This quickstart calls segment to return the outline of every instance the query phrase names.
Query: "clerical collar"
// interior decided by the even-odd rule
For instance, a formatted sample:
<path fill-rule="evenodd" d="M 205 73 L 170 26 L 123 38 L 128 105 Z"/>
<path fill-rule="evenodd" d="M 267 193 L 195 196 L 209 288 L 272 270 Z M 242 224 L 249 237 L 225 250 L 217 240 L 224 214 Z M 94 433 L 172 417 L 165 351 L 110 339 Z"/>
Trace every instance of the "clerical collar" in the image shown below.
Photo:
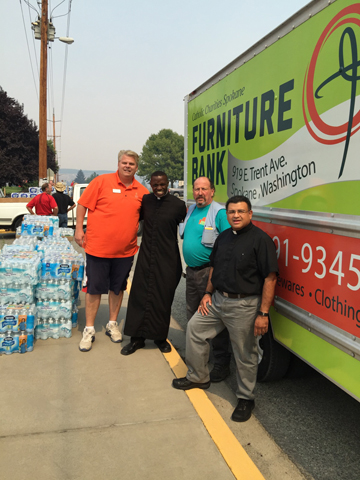
<path fill-rule="evenodd" d="M 169 191 L 167 191 L 167 192 L 164 196 L 160 197 L 157 197 L 154 193 L 154 197 L 155 196 L 157 200 L 160 200 L 164 198 L 168 195 L 169 195 Z"/>
<path fill-rule="evenodd" d="M 251 229 L 253 225 L 251 221 L 247 226 L 237 231 L 236 230 L 232 230 L 233 234 L 236 235 L 240 235 L 244 233 L 245 233 Z"/>

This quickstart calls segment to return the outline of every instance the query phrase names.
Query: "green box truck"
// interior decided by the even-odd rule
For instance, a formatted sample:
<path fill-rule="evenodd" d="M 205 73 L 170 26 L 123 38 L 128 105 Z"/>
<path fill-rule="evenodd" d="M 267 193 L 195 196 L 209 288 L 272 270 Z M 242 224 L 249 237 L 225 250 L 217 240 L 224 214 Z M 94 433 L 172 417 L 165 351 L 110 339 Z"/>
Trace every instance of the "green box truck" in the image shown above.
<path fill-rule="evenodd" d="M 215 182 L 217 201 L 224 202 L 233 195 L 242 194 L 250 198 L 253 206 L 253 222 L 269 233 L 276 245 L 280 269 L 271 316 L 271 330 L 259 342 L 259 380 L 278 379 L 287 372 L 294 359 L 299 358 L 320 372 L 355 398 L 360 399 L 360 131 L 360 3 L 349 0 L 314 0 L 208 80 L 185 98 L 185 197 L 190 201 L 192 197 L 192 182 L 199 176 L 208 176 Z"/>

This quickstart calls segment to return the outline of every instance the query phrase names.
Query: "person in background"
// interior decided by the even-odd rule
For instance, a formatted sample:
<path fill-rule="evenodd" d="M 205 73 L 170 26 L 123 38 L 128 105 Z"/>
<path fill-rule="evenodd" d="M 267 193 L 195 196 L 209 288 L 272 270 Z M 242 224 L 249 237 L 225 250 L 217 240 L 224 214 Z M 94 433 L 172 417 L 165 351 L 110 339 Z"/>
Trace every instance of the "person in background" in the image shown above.
<path fill-rule="evenodd" d="M 121 354 L 128 355 L 145 346 L 145 339 L 152 339 L 162 353 L 167 353 L 171 351 L 171 345 L 166 341 L 170 324 L 171 308 L 176 289 L 181 277 L 182 267 L 178 244 L 177 232 L 179 223 L 184 220 L 186 213 L 186 206 L 183 201 L 169 193 L 168 188 L 169 181 L 167 175 L 161 171 L 156 171 L 151 176 L 150 183 L 153 193 L 143 196 L 141 215 L 144 221 L 144 229 L 128 304 L 124 333 L 130 336 L 132 341 L 121 350 Z"/>
<path fill-rule="evenodd" d="M 68 227 L 68 213 L 76 207 L 76 205 L 72 199 L 66 194 L 64 192 L 66 188 L 65 184 L 61 182 L 57 182 L 55 186 L 56 192 L 52 195 L 56 202 L 58 207 L 59 227 L 64 228 Z"/>
<path fill-rule="evenodd" d="M 134 257 L 138 249 L 137 242 L 137 234 L 141 205 L 143 196 L 150 192 L 134 178 L 138 165 L 138 155 L 130 150 L 121 150 L 118 155 L 118 170 L 114 173 L 100 175 L 92 180 L 86 188 L 78 202 L 76 222 L 75 240 L 77 244 L 85 249 L 86 257 L 87 292 L 85 299 L 85 309 L 86 325 L 79 347 L 80 351 L 85 352 L 90 350 L 95 339 L 95 320 L 100 304 L 102 294 L 108 294 L 109 308 L 109 320 L 104 331 L 114 343 L 122 342 L 122 336 L 118 326 L 117 319 L 127 281 Z M 83 226 L 86 211 L 88 211 L 86 234 L 84 233 Z"/>
<path fill-rule="evenodd" d="M 35 196 L 26 206 L 27 209 L 31 215 L 52 215 L 56 216 L 58 213 L 58 207 L 56 202 L 54 198 L 50 195 L 51 191 L 51 187 L 48 183 L 44 183 L 41 188 L 42 192 L 41 194 Z M 34 214 L 33 208 L 35 208 L 35 212 Z"/>
<path fill-rule="evenodd" d="M 190 206 L 184 223 L 180 225 L 180 235 L 183 239 L 183 256 L 187 265 L 186 272 L 186 298 L 187 320 L 189 321 L 197 310 L 206 289 L 210 268 L 210 255 L 216 239 L 219 234 L 230 227 L 226 217 L 225 207 L 212 200 L 216 189 L 213 183 L 208 177 L 199 177 L 194 181 L 193 190 L 195 205 Z M 229 350 L 230 345 L 228 332 L 225 328 L 212 342 L 213 351 L 215 362 L 211 375 L 211 382 L 219 382 L 225 379 L 230 373 L 230 365 L 231 354 Z"/>

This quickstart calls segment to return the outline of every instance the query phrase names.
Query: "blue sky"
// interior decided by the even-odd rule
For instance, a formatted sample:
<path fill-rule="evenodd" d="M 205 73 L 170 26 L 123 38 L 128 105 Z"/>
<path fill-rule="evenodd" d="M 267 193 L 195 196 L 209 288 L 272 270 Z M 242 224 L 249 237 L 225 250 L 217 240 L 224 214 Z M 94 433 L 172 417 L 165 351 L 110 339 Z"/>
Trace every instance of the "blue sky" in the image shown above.
<path fill-rule="evenodd" d="M 69 33 L 76 40 L 70 47 L 56 40 L 51 45 L 48 104 L 50 120 L 55 109 L 56 129 L 56 143 L 62 167 L 91 170 L 115 170 L 117 165 L 117 152 L 121 149 L 132 149 L 140 153 L 148 137 L 165 127 L 184 135 L 184 97 L 293 14 L 309 2 L 302 0 L 265 0 L 181 1 L 161 0 L 124 2 L 120 0 L 108 0 L 101 2 L 85 0 L 72 0 Z M 36 12 L 28 7 L 23 0 L 2 0 L 0 6 L 2 25 L 0 32 L 0 85 L 8 94 L 24 106 L 24 112 L 38 124 L 38 73 L 40 41 L 34 41 L 30 23 L 36 19 Z M 70 0 L 48 0 L 54 16 L 66 14 Z M 57 36 L 67 36 L 68 16 L 53 19 Z M 66 48 L 67 58 L 65 92 L 64 96 L 64 65 Z M 48 134 L 53 134 L 52 124 L 48 123 Z M 37 0 L 27 0 L 37 9 Z M 34 71 L 35 81 L 32 74 L 31 63 Z"/>

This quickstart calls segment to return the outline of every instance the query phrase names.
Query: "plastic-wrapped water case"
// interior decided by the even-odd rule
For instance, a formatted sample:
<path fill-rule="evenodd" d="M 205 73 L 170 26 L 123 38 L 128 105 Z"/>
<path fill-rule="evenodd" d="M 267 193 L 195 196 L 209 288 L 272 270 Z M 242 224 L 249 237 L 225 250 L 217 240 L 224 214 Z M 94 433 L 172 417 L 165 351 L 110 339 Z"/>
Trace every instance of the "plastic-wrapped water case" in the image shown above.
<path fill-rule="evenodd" d="M 40 237 L 52 236 L 55 229 L 59 228 L 59 220 L 57 216 L 51 216 L 29 215 L 25 215 L 22 223 L 21 230 L 21 235 L 27 236 L 25 235 Z"/>
<path fill-rule="evenodd" d="M 10 305 L 4 306 L 0 306 L 0 333 L 15 332 L 25 331 L 30 332 L 34 331 L 35 323 L 35 304 L 19 305 Z"/>
<path fill-rule="evenodd" d="M 0 354 L 4 354 L 9 355 L 13 353 L 24 353 L 32 351 L 34 346 L 34 335 L 33 331 L 29 332 L 23 331 L 25 332 L 14 332 L 0 333 Z"/>

